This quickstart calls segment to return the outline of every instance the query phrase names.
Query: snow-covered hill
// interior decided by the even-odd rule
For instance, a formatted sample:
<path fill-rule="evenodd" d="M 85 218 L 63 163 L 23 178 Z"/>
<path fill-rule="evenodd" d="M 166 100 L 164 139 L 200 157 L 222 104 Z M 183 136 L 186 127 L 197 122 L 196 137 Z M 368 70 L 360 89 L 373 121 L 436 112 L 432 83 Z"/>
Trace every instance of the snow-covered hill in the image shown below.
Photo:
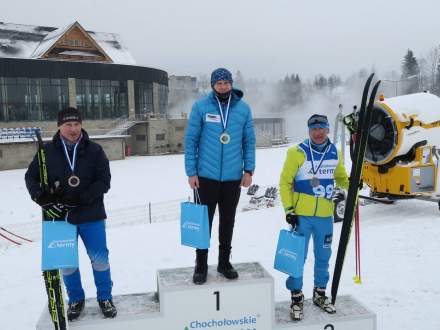
<path fill-rule="evenodd" d="M 438 284 L 440 244 L 440 214 L 435 203 L 412 200 L 399 202 L 393 205 L 378 205 L 372 204 L 361 207 L 362 285 L 355 285 L 351 278 L 355 271 L 353 246 L 349 247 L 340 287 L 340 294 L 352 294 L 378 315 L 378 329 L 395 330 L 409 329 L 440 330 L 440 317 L 436 314 L 440 297 L 440 288 Z M 40 211 L 29 198 L 24 183 L 24 170 L 0 172 L 0 225 L 37 240 L 17 247 L 0 239 L 0 330 L 23 330 L 33 329 L 46 300 L 40 269 L 40 245 L 38 231 Z M 132 222 L 126 225 L 108 226 L 108 237 L 115 294 L 154 291 L 156 287 L 155 269 L 193 265 L 194 255 L 192 249 L 180 246 L 179 227 L 175 220 L 161 223 Z M 133 157 L 127 160 L 111 162 L 112 188 L 105 199 L 110 215 L 112 210 L 154 202 L 184 198 L 190 194 L 183 168 L 183 155 L 154 157 Z M 285 276 L 272 268 L 274 251 L 279 229 L 284 227 L 283 211 L 279 207 L 238 214 L 234 233 L 232 262 L 259 261 L 275 278 L 275 300 L 289 300 L 289 293 L 284 287 Z M 261 150 L 257 151 L 257 169 L 253 180 L 260 185 L 276 184 L 287 148 Z M 84 287 L 88 296 L 96 296 L 90 265 L 82 245 L 80 255 Z M 309 256 L 305 270 L 305 295 L 310 298 L 312 291 L 313 257 Z M 209 257 L 209 264 L 216 264 L 217 248 L 217 231 L 214 225 L 212 247 Z M 335 224 L 334 253 L 339 238 L 340 224 Z"/>

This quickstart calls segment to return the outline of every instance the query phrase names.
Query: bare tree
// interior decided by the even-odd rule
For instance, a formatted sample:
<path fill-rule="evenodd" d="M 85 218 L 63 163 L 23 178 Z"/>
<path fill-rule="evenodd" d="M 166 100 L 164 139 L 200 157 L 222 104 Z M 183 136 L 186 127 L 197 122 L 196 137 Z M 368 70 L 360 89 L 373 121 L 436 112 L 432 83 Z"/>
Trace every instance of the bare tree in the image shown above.
<path fill-rule="evenodd" d="M 429 89 L 432 91 L 437 90 L 440 86 L 436 86 L 436 80 L 437 68 L 440 63 L 440 47 L 438 46 L 433 48 L 424 56 L 423 57 L 423 67 L 421 67 L 421 69 L 422 75 L 426 75 L 428 79 L 429 83 Z"/>

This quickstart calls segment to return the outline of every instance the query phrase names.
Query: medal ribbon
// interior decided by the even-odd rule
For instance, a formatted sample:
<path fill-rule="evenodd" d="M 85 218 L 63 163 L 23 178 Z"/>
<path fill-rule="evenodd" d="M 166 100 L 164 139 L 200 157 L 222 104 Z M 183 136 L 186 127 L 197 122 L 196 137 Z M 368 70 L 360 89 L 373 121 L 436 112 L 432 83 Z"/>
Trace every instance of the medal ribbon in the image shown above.
<path fill-rule="evenodd" d="M 82 135 L 77 142 L 76 142 L 74 147 L 72 161 L 70 160 L 69 153 L 68 153 L 66 145 L 63 138 L 61 138 L 61 139 L 63 146 L 65 155 L 70 167 L 72 171 L 73 174 L 74 172 L 74 170 L 76 161 L 76 157 L 77 147 L 82 137 Z"/>
<path fill-rule="evenodd" d="M 330 145 L 329 143 L 325 150 L 322 156 L 319 164 L 315 172 L 314 163 L 315 160 L 313 154 L 313 149 L 311 148 L 311 144 L 309 139 L 308 143 L 310 152 L 311 152 L 311 158 L 312 172 L 314 176 L 318 171 L 322 165 L 324 159 L 326 154 L 328 151 L 330 147 Z"/>
<path fill-rule="evenodd" d="M 218 97 L 216 95 L 216 99 L 217 99 L 220 112 L 222 124 L 225 131 L 226 130 L 226 126 L 227 124 L 229 111 L 231 98 L 231 94 L 228 99 L 228 103 L 226 108 L 226 112 L 224 116 L 221 104 Z"/>

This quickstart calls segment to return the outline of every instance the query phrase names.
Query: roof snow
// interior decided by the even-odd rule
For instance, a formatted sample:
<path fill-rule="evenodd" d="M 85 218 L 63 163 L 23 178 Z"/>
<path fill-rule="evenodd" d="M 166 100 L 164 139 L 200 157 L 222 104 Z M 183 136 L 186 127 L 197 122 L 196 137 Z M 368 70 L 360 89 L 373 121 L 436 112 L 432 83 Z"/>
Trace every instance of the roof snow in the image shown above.
<path fill-rule="evenodd" d="M 62 28 L 17 24 L 0 22 L 0 57 L 15 58 L 39 58 L 71 27 L 74 23 L 68 25 Z M 114 33 L 107 33 L 86 31 L 107 54 L 115 64 L 125 64 L 134 65 L 136 63 L 129 51 L 122 42 L 120 36 Z"/>

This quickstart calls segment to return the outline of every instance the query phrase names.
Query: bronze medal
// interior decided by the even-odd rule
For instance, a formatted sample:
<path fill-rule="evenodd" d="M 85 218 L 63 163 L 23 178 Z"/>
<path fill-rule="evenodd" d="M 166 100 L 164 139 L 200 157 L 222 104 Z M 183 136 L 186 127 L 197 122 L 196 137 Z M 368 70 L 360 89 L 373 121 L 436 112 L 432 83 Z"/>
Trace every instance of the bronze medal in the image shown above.
<path fill-rule="evenodd" d="M 80 181 L 79 177 L 75 175 L 71 175 L 68 179 L 68 182 L 69 186 L 74 188 L 79 186 L 80 182 Z"/>

